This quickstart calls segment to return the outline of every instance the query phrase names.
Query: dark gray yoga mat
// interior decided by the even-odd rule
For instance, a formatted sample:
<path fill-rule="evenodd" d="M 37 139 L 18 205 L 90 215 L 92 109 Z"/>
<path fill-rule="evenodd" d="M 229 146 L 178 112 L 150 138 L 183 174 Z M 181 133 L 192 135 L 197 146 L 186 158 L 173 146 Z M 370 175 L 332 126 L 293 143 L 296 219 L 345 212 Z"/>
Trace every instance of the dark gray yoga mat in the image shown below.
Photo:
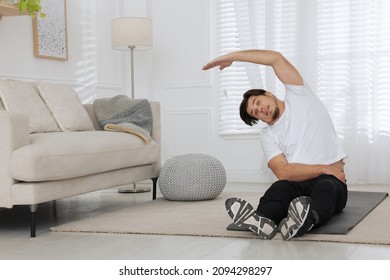
<path fill-rule="evenodd" d="M 371 192 L 353 191 L 349 191 L 347 204 L 344 210 L 340 213 L 336 215 L 325 225 L 317 229 L 309 232 L 315 234 L 345 234 L 355 226 L 362 220 L 378 205 L 384 200 L 388 193 L 382 192 Z M 229 230 L 243 230 L 239 228 L 234 224 L 230 224 L 227 228 Z"/>

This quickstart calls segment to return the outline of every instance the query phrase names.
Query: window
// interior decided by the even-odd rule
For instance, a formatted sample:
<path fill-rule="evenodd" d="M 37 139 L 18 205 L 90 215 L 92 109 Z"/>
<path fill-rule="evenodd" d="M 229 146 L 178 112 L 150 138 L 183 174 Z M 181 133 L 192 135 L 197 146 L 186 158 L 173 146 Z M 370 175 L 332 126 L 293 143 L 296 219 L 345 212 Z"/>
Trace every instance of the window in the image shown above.
<path fill-rule="evenodd" d="M 224 133 L 235 132 L 238 130 L 243 130 L 243 126 L 238 114 L 238 107 L 244 90 L 250 86 L 246 71 L 243 65 L 238 64 L 234 64 L 218 74 L 218 93 L 219 115 L 219 132 Z M 218 35 L 218 51 L 220 55 L 241 49 L 240 45 L 233 1 L 227 0 L 219 0 L 217 9 L 218 13 L 217 21 Z"/>

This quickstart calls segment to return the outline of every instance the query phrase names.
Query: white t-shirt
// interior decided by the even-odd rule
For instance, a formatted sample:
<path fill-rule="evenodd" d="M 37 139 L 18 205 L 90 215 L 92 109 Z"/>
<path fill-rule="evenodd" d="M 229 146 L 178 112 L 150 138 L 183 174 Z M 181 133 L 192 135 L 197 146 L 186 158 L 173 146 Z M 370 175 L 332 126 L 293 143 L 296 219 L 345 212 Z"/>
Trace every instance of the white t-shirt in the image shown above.
<path fill-rule="evenodd" d="M 261 144 L 268 162 L 274 157 L 283 153 L 288 163 L 316 164 L 332 164 L 346 157 L 337 137 L 332 121 L 326 108 L 307 86 L 289 85 L 285 84 L 286 92 L 284 101 L 285 103 L 285 110 L 277 122 L 262 129 L 260 136 Z"/>

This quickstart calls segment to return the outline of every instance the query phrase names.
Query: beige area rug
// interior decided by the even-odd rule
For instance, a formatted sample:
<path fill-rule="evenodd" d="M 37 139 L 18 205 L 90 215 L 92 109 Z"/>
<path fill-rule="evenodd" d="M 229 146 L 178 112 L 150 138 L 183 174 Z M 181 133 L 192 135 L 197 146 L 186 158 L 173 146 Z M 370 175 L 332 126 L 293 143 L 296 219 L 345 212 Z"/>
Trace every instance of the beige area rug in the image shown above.
<path fill-rule="evenodd" d="M 242 238 L 258 238 L 252 232 L 225 230 L 231 221 L 225 210 L 224 201 L 230 197 L 242 197 L 256 207 L 261 193 L 246 192 L 238 193 L 223 192 L 219 197 L 213 200 L 190 202 L 179 202 L 171 201 L 161 198 L 135 206 L 118 210 L 82 220 L 69 223 L 51 228 L 51 231 L 60 232 L 108 233 L 129 234 L 179 235 L 196 236 Z M 296 241 L 321 241 L 370 244 L 390 244 L 390 220 L 388 216 L 390 212 L 390 198 L 387 197 L 359 223 L 345 235 L 325 234 L 307 234 L 301 237 L 292 239 Z M 273 240 L 283 240 L 279 232 Z"/>

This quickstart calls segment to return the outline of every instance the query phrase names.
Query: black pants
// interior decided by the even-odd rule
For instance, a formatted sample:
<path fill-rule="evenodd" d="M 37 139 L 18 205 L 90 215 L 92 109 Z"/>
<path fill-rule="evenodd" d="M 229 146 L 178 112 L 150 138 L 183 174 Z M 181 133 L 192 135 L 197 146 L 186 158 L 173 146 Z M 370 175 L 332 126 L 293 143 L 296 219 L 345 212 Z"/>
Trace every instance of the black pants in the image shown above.
<path fill-rule="evenodd" d="M 316 227 L 323 225 L 330 220 L 332 216 L 342 211 L 346 205 L 348 194 L 347 185 L 342 182 L 332 175 L 323 175 L 310 180 L 298 182 L 283 180 L 275 181 L 261 198 L 257 209 L 257 213 L 272 220 L 277 224 L 287 216 L 288 206 L 293 199 L 300 196 L 308 196 L 312 199 L 311 208 L 316 211 L 319 217 L 318 223 Z"/>

